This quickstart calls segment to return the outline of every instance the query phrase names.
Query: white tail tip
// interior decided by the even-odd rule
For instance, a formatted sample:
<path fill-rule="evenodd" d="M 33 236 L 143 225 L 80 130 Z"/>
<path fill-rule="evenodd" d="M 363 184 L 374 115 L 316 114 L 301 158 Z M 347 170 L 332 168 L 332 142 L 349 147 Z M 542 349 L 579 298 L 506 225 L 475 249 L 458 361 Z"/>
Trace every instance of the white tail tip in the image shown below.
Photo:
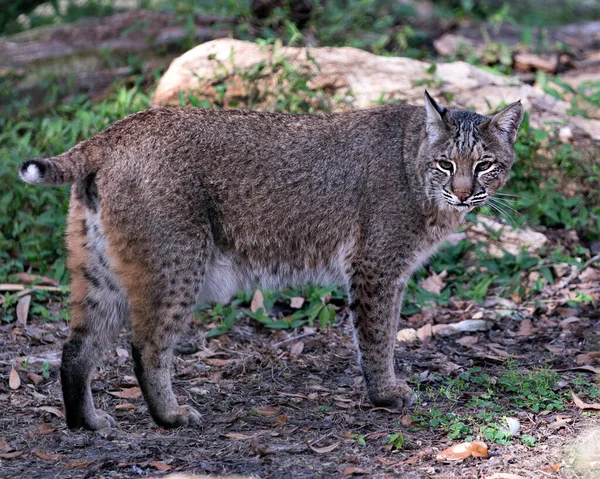
<path fill-rule="evenodd" d="M 38 183 L 42 179 L 42 175 L 39 167 L 35 164 L 31 163 L 27 167 L 26 169 L 20 171 L 20 176 L 22 180 L 28 183 Z"/>

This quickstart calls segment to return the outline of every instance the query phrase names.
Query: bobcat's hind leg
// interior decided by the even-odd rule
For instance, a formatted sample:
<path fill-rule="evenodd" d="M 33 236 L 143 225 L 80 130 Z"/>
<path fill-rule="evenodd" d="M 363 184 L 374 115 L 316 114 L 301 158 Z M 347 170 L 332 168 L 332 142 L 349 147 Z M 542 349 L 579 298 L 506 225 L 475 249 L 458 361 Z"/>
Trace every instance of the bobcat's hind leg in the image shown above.
<path fill-rule="evenodd" d="M 113 418 L 105 412 L 95 408 L 90 385 L 95 366 L 105 347 L 116 335 L 126 316 L 128 308 L 126 297 L 109 265 L 104 248 L 104 240 L 97 215 L 85 209 L 73 195 L 70 206 L 67 233 L 67 243 L 69 251 L 68 265 L 71 276 L 71 320 L 69 337 L 63 348 L 61 371 L 61 381 L 68 427 L 72 429 L 82 427 L 93 430 L 115 425 Z"/>
<path fill-rule="evenodd" d="M 127 285 L 131 308 L 133 332 L 132 351 L 135 372 L 151 415 L 157 424 L 166 428 L 198 424 L 200 420 L 200 414 L 192 407 L 185 405 L 179 405 L 172 389 L 171 381 L 172 349 L 174 342 L 186 323 L 193 310 L 198 285 L 201 278 L 201 272 L 193 272 L 194 267 L 200 269 L 201 262 L 194 256 L 186 267 L 179 267 L 181 259 L 167 259 L 163 257 L 160 272 L 153 273 L 141 264 L 129 264 L 123 267 L 129 272 L 125 276 L 138 278 L 137 282 Z"/>

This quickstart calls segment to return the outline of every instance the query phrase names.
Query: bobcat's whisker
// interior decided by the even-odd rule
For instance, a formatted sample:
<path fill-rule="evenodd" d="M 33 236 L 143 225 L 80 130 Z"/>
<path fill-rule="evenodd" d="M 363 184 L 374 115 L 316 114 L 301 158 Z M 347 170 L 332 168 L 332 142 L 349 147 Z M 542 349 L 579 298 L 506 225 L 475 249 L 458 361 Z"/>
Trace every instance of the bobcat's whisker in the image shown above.
<path fill-rule="evenodd" d="M 523 196 L 516 194 L 504 193 L 500 192 L 496 192 L 495 194 L 494 192 L 494 196 L 499 196 L 515 198 L 523 198 Z"/>
<path fill-rule="evenodd" d="M 502 216 L 503 216 L 507 219 L 510 220 L 515 228 L 519 226 L 517 224 L 516 222 L 512 216 L 505 210 L 500 207 L 496 204 L 495 204 L 491 202 L 487 203 L 491 208 L 497 212 Z"/>
<path fill-rule="evenodd" d="M 499 198 L 494 198 L 493 196 L 490 200 L 507 208 L 508 208 L 518 215 L 522 217 L 522 214 L 517 210 L 506 202 L 506 200 Z"/>

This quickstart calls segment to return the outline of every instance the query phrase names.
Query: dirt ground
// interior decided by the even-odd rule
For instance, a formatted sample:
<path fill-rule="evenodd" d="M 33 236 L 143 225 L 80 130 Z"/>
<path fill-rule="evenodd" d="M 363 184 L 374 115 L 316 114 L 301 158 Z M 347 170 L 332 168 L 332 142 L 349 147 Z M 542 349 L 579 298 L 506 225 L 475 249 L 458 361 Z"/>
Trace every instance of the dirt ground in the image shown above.
<path fill-rule="evenodd" d="M 585 310 L 548 306 L 531 310 L 529 305 L 519 305 L 514 313 L 532 319 L 526 326 L 501 313 L 507 304 L 490 302 L 486 308 L 466 302 L 455 301 L 447 308 L 403 319 L 403 327 L 455 322 L 480 315 L 495 322 L 489 331 L 447 336 L 434 336 L 397 345 L 397 374 L 409 380 L 420 396 L 412 411 L 394 411 L 372 407 L 365 397 L 346 307 L 341 305 L 334 327 L 325 332 L 306 327 L 292 332 L 268 330 L 249 320 L 242 320 L 226 335 L 205 341 L 206 326 L 196 319 L 178 346 L 173 385 L 180 402 L 194 406 L 204 415 L 201 427 L 162 430 L 152 422 L 133 376 L 128 343 L 129 333 L 125 328 L 94 378 L 93 387 L 97 406 L 113 414 L 118 427 L 96 432 L 67 430 L 64 419 L 58 371 L 61 346 L 67 334 L 67 323 L 30 320 L 26 326 L 15 323 L 0 326 L 0 364 L 3 379 L 0 383 L 0 478 L 158 477 L 178 472 L 219 475 L 237 474 L 252 477 L 287 478 L 339 477 L 480 478 L 600 477 L 600 472 L 575 475 L 564 456 L 564 448 L 590 427 L 600 425 L 597 411 L 582 411 L 569 400 L 563 412 L 519 410 L 520 432 L 536 437 L 536 446 L 528 447 L 515 440 L 512 445 L 499 445 L 486 440 L 491 456 L 449 463 L 436 461 L 436 454 L 461 440 L 450 440 L 445 430 L 419 426 L 409 414 L 434 408 L 446 411 L 477 413 L 466 401 L 480 393 L 467 390 L 456 398 L 441 395 L 439 377 L 452 378 L 474 366 L 493 377 L 506 368 L 506 359 L 511 356 L 518 368 L 548 367 L 558 371 L 561 378 L 556 388 L 568 394 L 579 366 L 593 380 L 594 366 L 577 364 L 574 358 L 583 351 L 600 351 L 600 312 L 592 307 Z M 402 431 L 406 444 L 398 451 L 385 442 L 390 434 Z"/>

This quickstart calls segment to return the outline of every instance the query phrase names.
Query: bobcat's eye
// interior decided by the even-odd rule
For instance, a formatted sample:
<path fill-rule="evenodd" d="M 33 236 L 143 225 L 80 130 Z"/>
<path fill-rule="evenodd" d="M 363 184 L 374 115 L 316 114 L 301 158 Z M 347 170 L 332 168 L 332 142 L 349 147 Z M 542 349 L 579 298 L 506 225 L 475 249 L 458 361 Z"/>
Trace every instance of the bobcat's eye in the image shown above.
<path fill-rule="evenodd" d="M 438 165 L 441 169 L 452 172 L 451 171 L 453 170 L 453 163 L 449 161 L 445 160 L 441 160 L 439 162 L 438 160 Z"/>
<path fill-rule="evenodd" d="M 492 162 L 486 161 L 484 161 L 477 164 L 476 169 L 477 172 L 484 172 L 488 170 L 493 166 Z"/>

